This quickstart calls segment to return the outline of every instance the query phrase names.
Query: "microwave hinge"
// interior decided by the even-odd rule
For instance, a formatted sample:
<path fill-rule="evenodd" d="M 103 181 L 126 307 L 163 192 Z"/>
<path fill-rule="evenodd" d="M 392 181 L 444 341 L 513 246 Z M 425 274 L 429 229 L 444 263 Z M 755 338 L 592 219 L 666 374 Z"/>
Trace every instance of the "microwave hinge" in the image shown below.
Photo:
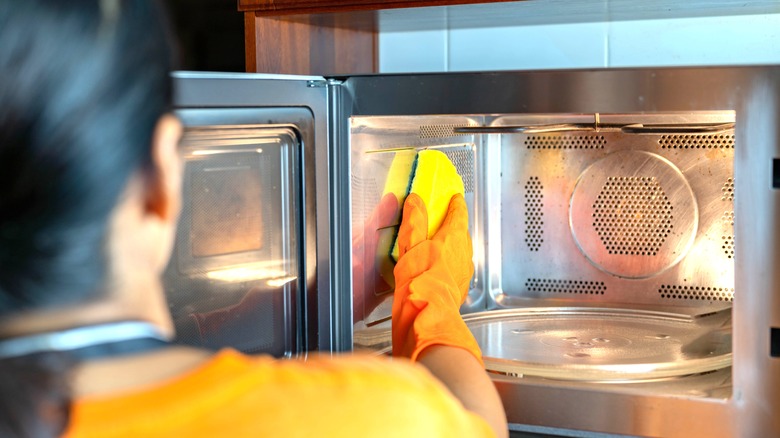
<path fill-rule="evenodd" d="M 328 78 L 330 79 L 323 79 L 311 80 L 307 81 L 307 88 L 324 88 L 330 86 L 336 85 L 340 85 L 344 82 L 341 80 L 334 79 Z"/>
<path fill-rule="evenodd" d="M 308 80 L 306 84 L 308 88 L 323 88 L 327 87 L 328 83 L 328 81 L 324 79 L 317 79 L 315 80 Z"/>

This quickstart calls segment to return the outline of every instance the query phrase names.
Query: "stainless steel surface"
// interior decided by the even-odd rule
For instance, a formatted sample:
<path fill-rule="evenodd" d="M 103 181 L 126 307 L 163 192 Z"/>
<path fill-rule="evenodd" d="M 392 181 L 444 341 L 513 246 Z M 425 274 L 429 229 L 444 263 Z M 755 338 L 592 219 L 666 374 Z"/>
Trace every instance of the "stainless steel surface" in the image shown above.
<path fill-rule="evenodd" d="M 594 131 L 598 128 L 595 123 L 591 124 L 583 123 L 580 124 L 572 123 L 566 124 L 552 124 L 520 126 L 471 126 L 455 128 L 453 132 L 465 134 L 483 134 L 522 133 L 526 134 L 539 133 L 566 132 L 573 131 Z"/>
<path fill-rule="evenodd" d="M 304 170 L 303 192 L 306 212 L 300 235 L 306 242 L 302 258 L 307 278 L 303 320 L 314 323 L 305 329 L 308 349 L 343 349 L 370 332 L 348 323 L 352 281 L 348 263 L 355 210 L 350 175 L 356 165 L 349 122 L 360 119 L 369 127 L 376 116 L 397 116 L 404 129 L 389 126 L 362 133 L 380 149 L 441 146 L 473 147 L 475 173 L 472 222 L 477 270 L 468 309 L 568 306 L 664 311 L 694 316 L 732 308 L 733 367 L 702 374 L 629 383 L 564 381 L 534 377 L 493 376 L 514 429 L 570 430 L 639 436 L 776 436 L 780 434 L 780 359 L 770 356 L 770 329 L 780 327 L 780 243 L 775 212 L 780 210 L 780 199 L 773 185 L 774 158 L 780 156 L 780 128 L 778 124 L 780 67 L 741 67 L 737 68 L 628 69 L 412 75 L 354 77 L 322 87 L 323 78 L 305 78 L 301 81 L 252 75 L 177 74 L 177 100 L 181 107 L 216 108 L 305 107 L 315 120 L 301 120 Z M 573 159 L 572 173 L 556 177 L 572 184 L 590 165 L 608 156 L 616 135 L 633 139 L 621 149 L 651 154 L 661 168 L 685 179 L 697 201 L 698 221 L 693 245 L 679 262 L 644 279 L 608 274 L 587 260 L 575 243 L 567 219 L 558 223 L 549 218 L 568 217 L 574 186 L 560 185 L 545 172 Z M 730 113 L 734 123 L 734 138 L 721 133 L 664 133 L 583 132 L 469 135 L 454 132 L 461 125 L 491 126 L 590 123 L 596 113 L 606 116 L 599 123 L 650 126 L 667 124 L 669 115 L 679 118 L 675 123 L 718 124 Z M 715 331 L 689 341 L 684 349 L 696 351 L 727 339 L 729 332 Z M 570 237 L 567 250 L 546 253 L 550 236 Z M 541 174 L 522 168 L 535 153 Z M 511 214 L 530 225 L 511 229 L 506 219 Z M 723 154 L 733 155 L 733 174 L 726 170 Z M 561 263 L 560 257 L 581 258 L 576 265 Z M 586 274 L 603 275 L 603 280 L 577 277 Z M 332 141 L 331 147 L 321 147 L 324 137 Z M 524 203 L 540 210 L 525 210 Z M 332 128 L 324 122 L 332 115 Z"/>
<path fill-rule="evenodd" d="M 336 261 L 331 256 L 331 214 L 329 208 L 321 208 L 330 204 L 330 188 L 329 150 L 325 145 L 328 133 L 327 87 L 307 87 L 308 81 L 324 81 L 317 77 L 293 77 L 274 75 L 176 72 L 174 76 L 174 104 L 178 110 L 199 109 L 209 116 L 203 120 L 193 120 L 191 124 L 262 124 L 294 126 L 301 146 L 300 157 L 301 162 L 299 192 L 303 201 L 298 234 L 302 265 L 298 271 L 305 274 L 305 290 L 297 292 L 302 299 L 298 306 L 300 329 L 304 350 L 328 350 L 332 349 L 333 318 L 331 304 L 331 269 Z"/>
<path fill-rule="evenodd" d="M 479 215 L 474 207 L 480 202 L 476 192 L 479 184 L 476 153 L 481 139 L 474 136 L 455 133 L 456 127 L 479 124 L 483 118 L 457 116 L 402 117 L 353 117 L 350 121 L 350 169 L 352 226 L 354 230 L 363 230 L 368 241 L 374 239 L 378 242 L 375 247 L 362 241 L 353 241 L 353 264 L 368 267 L 375 267 L 374 271 L 356 270 L 352 289 L 354 305 L 363 307 L 355 310 L 354 338 L 373 339 L 371 335 L 365 336 L 362 331 L 376 332 L 373 326 L 390 318 L 393 286 L 392 263 L 389 254 L 396 236 L 401 214 L 400 208 L 391 216 L 377 218 L 376 206 L 392 185 L 399 184 L 404 187 L 408 186 L 411 168 L 401 176 L 404 180 L 398 181 L 389 180 L 400 176 L 390 172 L 397 158 L 407 158 L 410 164 L 416 151 L 424 149 L 437 149 L 446 154 L 454 164 L 464 183 L 465 197 L 470 213 L 470 226 L 475 240 L 479 232 Z M 484 308 L 484 291 L 480 288 L 483 281 L 477 276 L 473 282 L 469 296 L 463 308 L 466 312 Z"/>
<path fill-rule="evenodd" d="M 622 132 L 639 134 L 643 133 L 648 134 L 683 133 L 700 133 L 723 132 L 733 130 L 735 124 L 731 123 L 716 123 L 714 124 L 703 124 L 697 125 L 693 124 L 687 125 L 671 125 L 655 124 L 651 125 L 635 124 L 625 125 L 620 128 Z"/>
<path fill-rule="evenodd" d="M 548 115 L 368 117 L 353 117 L 351 131 L 352 227 L 360 228 L 379 202 L 394 158 L 402 151 L 429 147 L 450 151 L 473 150 L 472 156 L 482 163 L 456 166 L 465 178 L 469 203 L 477 273 L 468 303 L 488 302 L 489 308 L 527 306 L 527 300 L 559 299 L 653 305 L 721 308 L 733 298 L 733 200 L 723 199 L 723 187 L 733 182 L 733 131 L 705 134 L 624 134 L 619 128 L 605 129 L 586 135 L 560 133 L 481 136 L 459 133 L 460 127 L 537 125 L 549 119 L 590 120 L 593 116 L 572 114 Z M 704 112 L 685 114 L 601 114 L 600 118 L 613 126 L 623 126 L 628 121 L 681 126 L 733 123 L 733 112 Z M 401 212 L 374 227 L 382 242 L 392 242 Z M 381 282 L 369 279 L 363 287 L 353 289 L 353 294 L 386 294 L 392 290 L 391 279 L 382 290 L 370 289 Z M 362 265 L 372 264 L 376 254 L 362 253 Z M 370 321 L 390 316 L 387 307 Z M 479 309 L 474 305 L 466 305 L 465 312 Z M 487 214 L 478 207 L 498 209 Z"/>
<path fill-rule="evenodd" d="M 666 294 L 665 290 L 725 291 L 730 302 L 734 286 L 733 260 L 723 246 L 725 236 L 732 235 L 731 225 L 723 220 L 724 213 L 733 212 L 733 202 L 722 199 L 722 188 L 733 175 L 733 133 L 703 134 L 676 134 L 672 137 L 655 134 L 632 135 L 613 128 L 586 135 L 547 134 L 543 135 L 504 135 L 494 140 L 500 147 L 497 172 L 487 172 L 488 190 L 500 203 L 500 215 L 490 215 L 488 228 L 495 231 L 488 240 L 495 243 L 486 263 L 491 284 L 489 301 L 500 307 L 526 306 L 526 300 L 555 299 L 653 305 L 723 307 L 721 296 Z M 726 122 L 735 116 L 722 112 L 688 113 L 684 122 Z M 491 124 L 516 126 L 520 120 L 551 117 L 506 115 L 495 119 Z M 651 123 L 664 119 L 681 119 L 681 114 L 655 114 Z M 601 114 L 602 120 L 626 120 L 627 114 Z M 634 120 L 641 123 L 644 115 L 636 114 Z M 598 293 L 584 286 L 598 285 Z"/>
<path fill-rule="evenodd" d="M 780 210 L 780 199 L 773 185 L 773 160 L 780 155 L 780 128 L 778 124 L 780 67 L 744 67 L 738 68 L 614 69 L 602 70 L 408 75 L 348 78 L 342 87 L 356 100 L 349 112 L 355 118 L 398 115 L 421 116 L 418 124 L 431 124 L 430 115 L 461 115 L 478 126 L 497 126 L 496 120 L 507 126 L 591 122 L 594 113 L 614 115 L 603 123 L 658 125 L 671 115 L 699 124 L 722 124 L 723 114 L 732 114 L 734 125 L 733 137 L 720 133 L 663 133 L 643 134 L 611 132 L 542 134 L 476 135 L 477 182 L 474 218 L 478 287 L 487 291 L 487 300 L 497 307 L 577 306 L 669 311 L 694 315 L 733 308 L 733 367 L 715 373 L 728 376 L 719 383 L 700 385 L 687 378 L 676 379 L 677 389 L 650 382 L 639 386 L 494 376 L 511 423 L 525 427 L 544 427 L 638 436 L 779 436 L 780 418 L 774 414 L 780 405 L 780 359 L 770 356 L 770 328 L 780 326 L 780 246 L 775 212 Z M 589 165 L 609 155 L 617 135 L 632 138 L 620 148 L 650 154 L 690 186 L 699 211 L 694 243 L 681 260 L 645 279 L 614 276 L 594 266 L 577 248 L 567 222 L 574 183 Z M 562 243 L 567 235 L 570 247 L 549 252 L 550 237 Z M 542 211 L 525 211 L 525 203 Z M 533 252 L 524 239 L 535 241 Z M 561 173 L 560 167 L 569 167 L 572 173 Z M 516 140 L 525 136 L 529 144 Z M 512 215 L 516 225 L 505 219 Z"/>
<path fill-rule="evenodd" d="M 734 129 L 733 123 L 697 124 L 655 124 L 645 125 L 640 123 L 607 125 L 599 122 L 599 116 L 598 112 L 593 123 L 577 123 L 509 126 L 467 126 L 454 128 L 454 133 L 469 134 L 500 134 L 519 133 L 532 134 L 560 132 L 583 131 L 595 132 L 601 129 L 612 129 L 616 128 L 626 133 L 648 134 L 679 133 L 695 133 L 722 132 Z"/>
<path fill-rule="evenodd" d="M 506 410 L 511 429 L 520 430 L 558 429 L 580 431 L 576 436 L 589 432 L 648 437 L 735 437 L 774 436 L 770 428 L 766 434 L 756 433 L 762 430 L 752 427 L 745 434 L 738 429 L 740 420 L 733 412 L 732 402 L 726 397 L 701 397 L 713 389 L 724 384 L 730 388 L 728 372 L 717 375 L 713 374 L 676 379 L 667 386 L 658 383 L 641 385 L 624 388 L 620 385 L 614 385 L 568 382 L 538 379 L 522 379 L 500 376 L 492 376 Z M 696 379 L 707 379 L 713 375 L 713 380 L 703 382 Z"/>
<path fill-rule="evenodd" d="M 730 312 L 711 314 L 705 317 L 693 317 L 677 314 L 626 309 L 572 308 L 557 307 L 553 308 L 536 308 L 483 312 L 466 315 L 464 319 L 480 345 L 487 370 L 514 376 L 533 376 L 559 380 L 596 381 L 629 383 L 684 376 L 728 368 L 731 364 L 731 339 L 727 336 L 710 336 L 715 331 L 725 328 L 726 334 L 730 334 Z"/>
<path fill-rule="evenodd" d="M 700 220 L 697 199 L 689 183 L 677 166 L 659 155 L 633 149 L 614 152 L 592 163 L 580 175 L 572 193 L 569 208 L 569 227 L 577 246 L 588 261 L 596 267 L 616 277 L 637 279 L 655 276 L 676 264 L 687 255 L 693 243 Z M 724 182 L 731 174 L 729 159 L 727 168 L 728 174 L 721 178 Z M 731 272 L 731 264 L 727 260 L 723 271 Z M 719 158 L 727 161 L 731 156 L 723 154 Z M 704 200 L 705 205 L 710 205 L 709 200 Z M 732 210 L 729 203 L 726 210 Z M 705 265 L 710 262 L 698 261 Z M 733 282 L 725 285 L 731 287 Z"/>
<path fill-rule="evenodd" d="M 330 321 L 330 351 L 348 351 L 352 349 L 353 334 L 352 329 L 353 308 L 352 295 L 352 240 L 350 214 L 351 195 L 350 190 L 350 179 L 345 177 L 349 172 L 350 164 L 348 128 L 346 122 L 352 103 L 352 96 L 344 91 L 338 80 L 330 79 L 328 90 L 328 147 L 319 149 L 327 149 L 329 172 L 328 190 L 330 199 L 329 210 L 331 237 L 330 260 L 331 266 Z M 320 191 L 324 191 L 323 186 L 318 186 Z"/>

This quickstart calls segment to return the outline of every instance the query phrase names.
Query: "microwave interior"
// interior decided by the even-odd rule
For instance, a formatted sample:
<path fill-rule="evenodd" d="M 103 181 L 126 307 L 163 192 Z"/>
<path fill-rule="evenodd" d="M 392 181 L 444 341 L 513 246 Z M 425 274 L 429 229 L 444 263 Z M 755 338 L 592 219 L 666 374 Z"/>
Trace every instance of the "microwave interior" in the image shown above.
<path fill-rule="evenodd" d="M 370 266 L 353 272 L 353 347 L 388 352 L 393 282 L 389 252 L 400 222 L 400 211 L 390 218 L 377 210 L 382 197 L 408 184 L 416 151 L 438 149 L 448 156 L 463 179 L 474 251 L 475 274 L 467 300 L 460 311 L 481 346 L 486 366 L 491 373 L 554 385 L 606 385 L 614 391 L 640 391 L 723 399 L 731 396 L 732 329 L 731 310 L 735 294 L 734 189 L 735 111 L 693 111 L 622 114 L 497 114 L 402 116 L 358 116 L 350 119 L 350 185 L 353 232 L 353 266 Z"/>

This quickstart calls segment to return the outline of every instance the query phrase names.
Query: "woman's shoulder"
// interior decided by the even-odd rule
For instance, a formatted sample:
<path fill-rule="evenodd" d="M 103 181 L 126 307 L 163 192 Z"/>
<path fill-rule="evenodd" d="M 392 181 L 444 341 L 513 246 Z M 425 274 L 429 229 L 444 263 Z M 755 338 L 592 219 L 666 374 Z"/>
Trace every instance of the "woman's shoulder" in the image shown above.
<path fill-rule="evenodd" d="M 447 389 L 422 366 L 412 363 L 405 359 L 399 359 L 367 353 L 329 355 L 319 353 L 300 358 L 288 359 L 276 359 L 266 356 L 256 356 L 246 355 L 230 350 L 223 350 L 214 357 L 215 363 L 230 362 L 243 368 L 246 372 L 261 375 L 266 383 L 276 383 L 282 385 L 300 384 L 309 385 L 335 385 L 344 388 L 352 385 L 363 390 L 376 387 L 385 387 L 399 391 L 429 391 L 438 393 Z"/>
<path fill-rule="evenodd" d="M 319 354 L 297 359 L 276 359 L 269 356 L 246 355 L 232 350 L 222 350 L 196 369 L 165 384 L 130 394 L 76 403 L 74 436 L 126 436 L 127 432 L 148 436 L 167 436 L 171 435 L 206 436 L 210 434 L 240 436 L 282 434 L 286 436 L 475 436 L 491 436 L 490 428 L 480 418 L 470 413 L 423 367 L 400 359 L 395 360 L 364 354 L 329 356 Z M 87 430 L 99 433 L 81 435 Z M 122 431 L 113 435 L 107 431 Z"/>

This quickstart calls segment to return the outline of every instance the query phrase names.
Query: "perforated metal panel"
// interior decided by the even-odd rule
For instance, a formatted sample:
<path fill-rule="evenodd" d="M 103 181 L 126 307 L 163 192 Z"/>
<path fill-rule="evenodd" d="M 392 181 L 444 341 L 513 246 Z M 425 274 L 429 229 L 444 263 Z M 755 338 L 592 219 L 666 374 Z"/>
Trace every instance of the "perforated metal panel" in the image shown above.
<path fill-rule="evenodd" d="M 721 200 L 726 201 L 734 201 L 734 178 L 729 177 L 726 181 L 723 186 L 722 191 L 722 195 Z"/>
<path fill-rule="evenodd" d="M 473 148 L 453 147 L 446 147 L 441 149 L 454 165 L 458 173 L 461 177 L 463 181 L 465 193 L 473 193 L 475 188 L 475 152 Z"/>
<path fill-rule="evenodd" d="M 526 210 L 525 211 L 525 241 L 531 251 L 538 251 L 544 241 L 543 238 L 543 187 L 537 176 L 532 176 L 527 181 L 525 187 Z"/>
<path fill-rule="evenodd" d="M 734 295 L 734 289 L 730 288 L 699 286 L 663 285 L 657 290 L 661 297 L 666 299 L 681 300 L 716 301 L 733 301 Z"/>
<path fill-rule="evenodd" d="M 552 279 L 543 279 L 531 278 L 526 281 L 526 286 L 529 292 L 541 296 L 545 294 L 574 294 L 597 295 L 604 295 L 606 291 L 606 286 L 603 282 L 593 281 L 572 280 Z"/>
<path fill-rule="evenodd" d="M 421 125 L 419 128 L 419 138 L 423 139 L 436 138 L 443 138 L 461 136 L 463 134 L 455 133 L 453 129 L 466 126 L 472 126 L 469 124 L 436 124 L 434 125 Z"/>
<path fill-rule="evenodd" d="M 556 135 L 533 135 L 525 138 L 524 143 L 528 149 L 603 149 L 607 143 L 604 135 L 574 135 L 558 134 Z"/>
<path fill-rule="evenodd" d="M 718 134 L 684 134 L 662 135 L 658 141 L 662 148 L 667 149 L 696 149 L 719 148 L 734 148 L 734 134 L 728 134 L 720 133 Z"/>
<path fill-rule="evenodd" d="M 380 194 L 376 179 L 369 176 L 364 176 L 355 174 L 351 174 L 351 185 L 358 191 L 366 194 L 365 199 L 378 199 Z M 356 223 L 362 223 L 370 213 L 374 206 L 375 205 L 368 205 L 364 202 L 357 202 L 359 203 L 354 203 L 352 211 L 352 220 Z"/>
<path fill-rule="evenodd" d="M 402 201 L 411 178 L 412 167 L 400 166 L 418 151 L 427 149 L 438 150 L 448 157 L 463 180 L 466 201 L 472 222 L 476 216 L 474 206 L 478 187 L 477 150 L 473 136 L 453 132 L 456 127 L 479 125 L 478 121 L 462 116 L 436 116 L 424 117 L 386 116 L 386 117 L 351 118 L 350 154 L 351 160 L 351 188 L 353 251 L 353 300 L 356 338 L 366 335 L 360 330 L 374 330 L 390 318 L 394 280 L 392 262 L 389 255 L 401 220 L 402 206 L 393 211 L 380 208 L 382 199 L 391 192 Z M 405 174 L 401 168 L 408 170 Z"/>
<path fill-rule="evenodd" d="M 500 218 L 491 215 L 489 228 L 500 227 L 500 257 L 488 265 L 489 278 L 501 278 L 501 285 L 492 295 L 499 307 L 526 306 L 528 299 L 545 300 L 597 301 L 617 305 L 645 304 L 720 308 L 725 302 L 714 295 L 696 295 L 697 299 L 675 298 L 686 294 L 659 293 L 662 284 L 683 289 L 692 285 L 727 290 L 734 286 L 734 257 L 733 217 L 723 212 L 733 212 L 733 185 L 734 133 L 730 131 L 708 134 L 633 134 L 614 129 L 604 129 L 594 134 L 552 133 L 540 135 L 513 133 L 500 136 Z M 492 126 L 525 126 L 541 123 L 574 123 L 577 115 L 556 118 L 545 116 L 502 116 L 491 122 Z M 603 285 L 602 293 L 579 292 L 578 283 Z M 641 115 L 621 115 L 622 119 L 644 123 Z M 665 115 L 653 114 L 652 123 L 663 124 Z M 696 123 L 697 113 L 686 114 L 686 123 Z M 713 123 L 713 113 L 702 113 L 702 120 Z"/>
<path fill-rule="evenodd" d="M 673 228 L 673 206 L 655 177 L 608 177 L 593 207 L 593 226 L 609 254 L 656 256 L 659 248 L 663 245 Z"/>
<path fill-rule="evenodd" d="M 728 231 L 722 235 L 723 244 L 722 248 L 727 257 L 731 260 L 734 256 L 734 251 L 735 245 L 733 232 L 734 220 L 734 211 L 728 211 L 724 213 L 722 220 L 724 229 Z"/>

